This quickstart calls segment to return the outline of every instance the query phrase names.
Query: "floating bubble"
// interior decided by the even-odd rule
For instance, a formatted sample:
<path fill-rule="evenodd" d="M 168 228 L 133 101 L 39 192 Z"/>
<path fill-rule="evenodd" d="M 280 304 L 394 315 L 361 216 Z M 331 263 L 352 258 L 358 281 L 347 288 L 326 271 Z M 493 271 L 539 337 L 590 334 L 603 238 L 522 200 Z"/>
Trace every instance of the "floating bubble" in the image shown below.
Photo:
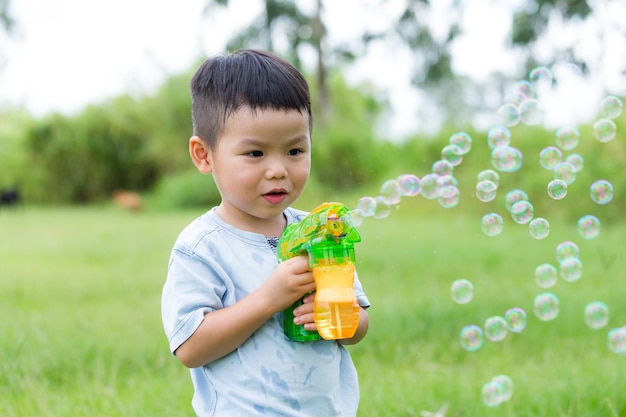
<path fill-rule="evenodd" d="M 501 395 L 500 401 L 503 402 L 510 400 L 512 398 L 514 385 L 512 380 L 509 376 L 501 374 L 496 376 L 492 378 L 492 382 L 498 383 L 501 387 L 500 397 Z"/>
<path fill-rule="evenodd" d="M 608 142 L 614 139 L 616 135 L 616 130 L 617 128 L 615 123 L 613 120 L 604 118 L 599 120 L 594 123 L 593 128 L 594 135 L 597 140 L 604 143 Z"/>
<path fill-rule="evenodd" d="M 499 174 L 495 171 L 490 169 L 488 169 L 481 171 L 477 176 L 477 182 L 486 181 L 490 181 L 494 183 L 497 187 L 499 184 L 500 178 Z"/>
<path fill-rule="evenodd" d="M 534 313 L 537 318 L 542 321 L 550 321 L 556 319 L 559 313 L 559 301 L 558 297 L 554 294 L 549 292 L 545 292 L 537 295 L 534 300 Z"/>
<path fill-rule="evenodd" d="M 511 331 L 517 333 L 521 333 L 525 328 L 527 324 L 527 317 L 526 312 L 522 309 L 518 307 L 514 307 L 509 309 L 505 312 L 504 318 L 506 322 L 507 328 Z"/>
<path fill-rule="evenodd" d="M 502 146 L 509 146 L 511 138 L 511 132 L 507 127 L 503 126 L 496 126 L 489 129 L 487 137 L 489 147 L 492 149 Z"/>
<path fill-rule="evenodd" d="M 502 233 L 504 224 L 503 218 L 499 214 L 495 213 L 490 213 L 485 215 L 482 219 L 481 224 L 481 228 L 484 234 L 490 237 L 496 236 Z"/>
<path fill-rule="evenodd" d="M 483 385 L 481 392 L 481 397 L 484 404 L 489 407 L 496 407 L 500 405 L 502 401 L 502 393 L 503 389 L 501 385 L 497 382 L 493 381 L 489 381 Z"/>
<path fill-rule="evenodd" d="M 576 177 L 576 170 L 574 166 L 567 162 L 561 162 L 555 166 L 554 171 L 554 179 L 559 179 L 565 182 L 566 184 L 571 185 L 575 181 Z"/>
<path fill-rule="evenodd" d="M 460 165 L 463 159 L 462 152 L 460 148 L 455 145 L 446 145 L 442 150 L 441 156 L 443 160 L 447 161 L 454 166 Z"/>
<path fill-rule="evenodd" d="M 393 180 L 388 180 L 383 183 L 380 190 L 380 195 L 383 199 L 386 205 L 393 205 L 399 203 L 401 199 L 402 193 L 401 187 L 397 181 L 392 179 Z"/>
<path fill-rule="evenodd" d="M 488 202 L 494 200 L 496 196 L 497 192 L 497 185 L 493 182 L 489 180 L 484 180 L 477 183 L 476 188 L 476 196 L 480 201 L 484 202 Z"/>
<path fill-rule="evenodd" d="M 479 326 L 475 325 L 468 325 L 463 328 L 460 333 L 460 343 L 462 348 L 470 352 L 479 350 L 483 346 L 484 342 L 484 335 L 483 331 Z"/>
<path fill-rule="evenodd" d="M 626 326 L 621 328 L 615 328 L 609 331 L 608 336 L 608 346 L 611 351 L 615 353 L 622 354 L 626 354 Z"/>
<path fill-rule="evenodd" d="M 355 227 L 358 227 L 362 225 L 365 217 L 360 209 L 355 209 L 350 211 L 350 216 L 352 223 Z"/>
<path fill-rule="evenodd" d="M 590 194 L 592 201 L 598 204 L 602 205 L 607 204 L 612 200 L 613 196 L 613 185 L 609 181 L 605 180 L 596 180 L 590 187 Z"/>
<path fill-rule="evenodd" d="M 376 203 L 375 207 L 375 211 L 372 216 L 377 219 L 382 219 L 388 217 L 391 213 L 391 206 L 386 203 L 386 199 L 382 196 L 378 196 L 374 198 Z"/>
<path fill-rule="evenodd" d="M 421 187 L 420 179 L 416 176 L 412 174 L 404 174 L 399 176 L 396 180 L 398 182 L 401 192 L 403 196 L 414 196 L 420 193 Z"/>
<path fill-rule="evenodd" d="M 548 190 L 548 194 L 551 198 L 555 200 L 559 200 L 563 198 L 567 195 L 567 190 L 568 186 L 566 182 L 561 179 L 555 179 L 550 181 L 547 188 Z"/>
<path fill-rule="evenodd" d="M 544 111 L 539 101 L 535 99 L 525 99 L 519 106 L 519 113 L 521 122 L 527 125 L 538 125 L 543 121 Z"/>
<path fill-rule="evenodd" d="M 454 186 L 454 187 L 458 186 L 458 181 L 454 176 L 450 175 L 441 175 L 437 177 L 437 182 L 440 189 L 440 195 L 441 193 L 441 188 L 447 186 Z"/>
<path fill-rule="evenodd" d="M 600 222 L 598 218 L 592 215 L 585 215 L 580 218 L 578 222 L 578 231 L 581 237 L 585 239 L 593 239 L 599 236 L 600 230 Z"/>
<path fill-rule="evenodd" d="M 588 326 L 593 329 L 599 329 L 604 327 L 608 324 L 609 318 L 609 310 L 608 306 L 604 303 L 600 301 L 595 301 L 587 304 L 584 310 L 585 321 Z"/>
<path fill-rule="evenodd" d="M 539 158 L 540 163 L 542 167 L 549 170 L 553 170 L 562 160 L 562 153 L 560 149 L 556 147 L 552 146 L 548 146 L 540 151 Z"/>
<path fill-rule="evenodd" d="M 579 249 L 577 245 L 573 242 L 569 241 L 564 241 L 557 245 L 556 250 L 556 258 L 559 263 L 566 259 L 571 258 L 579 258 Z"/>
<path fill-rule="evenodd" d="M 457 147 L 461 150 L 461 155 L 465 155 L 470 151 L 472 143 L 472 139 L 470 135 L 464 132 L 457 132 L 452 135 L 449 139 L 449 144 Z"/>
<path fill-rule="evenodd" d="M 454 167 L 449 161 L 445 160 L 437 160 L 432 166 L 432 173 L 439 175 L 451 175 L 453 171 Z"/>
<path fill-rule="evenodd" d="M 464 304 L 468 303 L 472 300 L 473 296 L 473 284 L 469 280 L 465 279 L 458 279 L 453 282 L 451 288 L 451 296 L 453 301 L 459 304 Z"/>
<path fill-rule="evenodd" d="M 555 266 L 545 263 L 538 266 L 535 270 L 535 281 L 538 286 L 542 288 L 549 288 L 555 285 L 557 281 L 558 276 L 558 272 Z"/>
<path fill-rule="evenodd" d="M 536 95 L 535 89 L 533 85 L 529 81 L 525 80 L 519 80 L 513 85 L 511 89 L 513 92 L 517 92 L 526 99 L 530 99 L 535 97 Z"/>
<path fill-rule="evenodd" d="M 528 197 L 527 193 L 520 189 L 516 189 L 508 192 L 505 197 L 505 206 L 507 211 L 511 212 L 514 204 L 520 201 L 528 201 Z"/>
<path fill-rule="evenodd" d="M 532 237 L 538 240 L 544 239 L 549 235 L 550 225 L 547 219 L 543 218 L 536 218 L 529 222 L 529 232 Z"/>
<path fill-rule="evenodd" d="M 552 72 L 547 67 L 543 66 L 538 66 L 530 71 L 529 76 L 529 80 L 535 84 L 552 84 L 553 78 Z"/>
<path fill-rule="evenodd" d="M 512 218 L 516 223 L 521 224 L 527 224 L 533 219 L 534 215 L 534 207 L 529 201 L 522 200 L 514 203 L 511 210 L 511 214 Z"/>
<path fill-rule="evenodd" d="M 574 282 L 579 280 L 582 276 L 582 269 L 583 265 L 579 258 L 571 257 L 560 262 L 560 268 L 559 272 L 561 277 L 568 282 Z"/>
<path fill-rule="evenodd" d="M 606 97 L 602 100 L 600 105 L 602 113 L 605 117 L 610 119 L 614 119 L 618 117 L 622 114 L 623 106 L 621 99 L 613 95 L 611 95 Z"/>
<path fill-rule="evenodd" d="M 439 204 L 444 208 L 452 208 L 457 206 L 460 201 L 460 193 L 459 189 L 455 186 L 451 185 L 447 185 L 440 188 L 438 199 Z"/>
<path fill-rule="evenodd" d="M 485 337 L 494 342 L 498 342 L 503 340 L 506 336 L 507 332 L 507 324 L 504 318 L 499 316 L 493 316 L 488 318 L 485 322 L 484 329 Z"/>
<path fill-rule="evenodd" d="M 518 124 L 520 120 L 520 116 L 518 107 L 518 103 L 507 103 L 500 107 L 497 111 L 497 115 L 500 123 L 508 127 L 514 126 Z M 523 100 L 523 96 L 519 98 Z"/>
<path fill-rule="evenodd" d="M 564 150 L 571 150 L 577 147 L 579 143 L 580 139 L 580 134 L 577 128 L 568 126 L 559 128 L 556 132 L 556 142 L 558 147 Z"/>
<path fill-rule="evenodd" d="M 357 204 L 357 208 L 362 216 L 367 217 L 373 216 L 376 210 L 376 199 L 372 197 L 367 196 L 359 199 Z"/>
<path fill-rule="evenodd" d="M 432 173 L 426 175 L 421 178 L 421 195 L 425 198 L 429 200 L 436 199 L 439 195 L 439 184 L 438 179 L 440 175 Z"/>
<path fill-rule="evenodd" d="M 565 159 L 565 163 L 566 162 L 570 163 L 575 169 L 575 172 L 581 172 L 584 166 L 584 159 L 581 155 L 576 153 L 571 153 L 573 154 L 569 154 Z"/>
<path fill-rule="evenodd" d="M 509 172 L 515 172 L 521 168 L 523 159 L 521 151 L 516 148 L 509 146 L 499 146 L 501 147 L 494 148 L 491 155 L 491 160 L 492 164 L 498 171 Z"/>

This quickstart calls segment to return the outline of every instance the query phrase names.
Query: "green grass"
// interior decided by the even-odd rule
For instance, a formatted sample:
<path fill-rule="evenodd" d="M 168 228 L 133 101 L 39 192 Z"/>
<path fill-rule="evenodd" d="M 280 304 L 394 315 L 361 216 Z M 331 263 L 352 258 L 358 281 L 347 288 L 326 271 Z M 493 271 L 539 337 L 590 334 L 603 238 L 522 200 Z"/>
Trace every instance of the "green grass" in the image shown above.
<path fill-rule="evenodd" d="M 421 410 L 435 411 L 447 403 L 449 416 L 496 416 L 537 417 L 626 416 L 626 355 L 613 354 L 607 347 L 607 330 L 626 324 L 625 259 L 623 249 L 626 224 L 604 226 L 600 238 L 584 242 L 568 224 L 553 224 L 549 238 L 539 241 L 530 238 L 526 227 L 508 221 L 503 234 L 490 239 L 480 232 L 480 217 L 464 214 L 462 208 L 443 210 L 421 199 L 415 203 L 401 203 L 387 220 L 367 220 L 360 229 L 363 240 L 357 247 L 358 272 L 371 301 L 369 334 L 363 342 L 350 348 L 360 376 L 362 398 L 359 416 L 421 416 Z M 178 232 L 199 212 L 157 212 L 129 213 L 107 207 L 0 210 L 0 416 L 190 416 L 192 388 L 186 369 L 169 353 L 160 320 L 160 297 L 171 246 Z M 583 279 L 572 284 L 561 280 L 551 289 L 561 300 L 560 316 L 552 322 L 541 322 L 532 313 L 533 297 L 542 290 L 534 284 L 534 267 L 543 262 L 555 263 L 555 246 L 565 239 L 578 243 L 584 265 Z M 477 352 L 467 352 L 458 345 L 459 330 L 468 323 L 482 325 L 487 317 L 501 314 L 514 305 L 528 312 L 528 328 L 497 343 L 488 341 Z M 480 393 L 483 384 L 499 373 L 509 375 L 515 384 L 512 399 L 493 409 L 482 404 Z M 583 306 L 593 300 L 602 300 L 612 309 L 608 327 L 595 331 L 584 325 Z M 474 299 L 466 305 L 454 304 L 449 295 L 450 284 L 457 278 L 468 278 L 474 285 Z"/>

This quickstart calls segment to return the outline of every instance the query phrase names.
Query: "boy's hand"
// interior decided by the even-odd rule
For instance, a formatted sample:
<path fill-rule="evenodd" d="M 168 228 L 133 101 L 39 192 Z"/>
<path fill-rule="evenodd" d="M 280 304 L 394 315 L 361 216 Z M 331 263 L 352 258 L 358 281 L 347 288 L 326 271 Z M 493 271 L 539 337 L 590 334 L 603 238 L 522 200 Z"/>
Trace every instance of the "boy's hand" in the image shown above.
<path fill-rule="evenodd" d="M 291 258 L 278 264 L 277 268 L 268 278 L 259 290 L 261 291 L 267 302 L 271 304 L 276 312 L 285 310 L 295 302 L 306 294 L 315 290 L 315 285 L 309 262 L 308 256 L 304 255 Z M 312 312 L 312 303 L 310 307 Z"/>
<path fill-rule="evenodd" d="M 294 315 L 294 321 L 296 324 L 303 325 L 306 330 L 313 331 L 317 331 L 316 325 L 314 321 L 314 304 L 315 292 L 304 297 L 303 304 L 299 306 L 293 311 Z"/>

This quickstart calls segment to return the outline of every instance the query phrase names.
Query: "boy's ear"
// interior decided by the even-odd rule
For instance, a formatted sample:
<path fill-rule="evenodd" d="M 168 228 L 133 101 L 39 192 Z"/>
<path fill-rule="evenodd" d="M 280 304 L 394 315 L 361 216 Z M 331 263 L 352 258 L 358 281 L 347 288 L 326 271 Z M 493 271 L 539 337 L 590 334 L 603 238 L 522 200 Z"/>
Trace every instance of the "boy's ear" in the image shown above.
<path fill-rule="evenodd" d="M 200 137 L 196 136 L 192 136 L 189 141 L 189 150 L 190 156 L 194 164 L 200 172 L 204 174 L 208 174 L 212 172 L 212 167 L 210 161 L 209 162 L 210 151 L 208 147 Z"/>

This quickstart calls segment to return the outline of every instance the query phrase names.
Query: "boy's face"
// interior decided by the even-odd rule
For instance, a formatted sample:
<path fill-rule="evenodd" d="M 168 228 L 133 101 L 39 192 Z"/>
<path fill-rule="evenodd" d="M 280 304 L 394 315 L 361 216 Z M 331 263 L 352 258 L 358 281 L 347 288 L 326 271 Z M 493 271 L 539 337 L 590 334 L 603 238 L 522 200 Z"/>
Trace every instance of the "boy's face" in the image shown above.
<path fill-rule="evenodd" d="M 207 163 L 204 170 L 196 163 L 201 172 L 212 173 L 222 198 L 218 213 L 225 221 L 241 229 L 268 235 L 280 235 L 285 226 L 282 212 L 296 200 L 303 190 L 310 172 L 311 144 L 308 115 L 297 111 L 279 111 L 270 109 L 253 111 L 248 107 L 243 107 L 227 119 L 214 151 L 205 146 Z"/>

